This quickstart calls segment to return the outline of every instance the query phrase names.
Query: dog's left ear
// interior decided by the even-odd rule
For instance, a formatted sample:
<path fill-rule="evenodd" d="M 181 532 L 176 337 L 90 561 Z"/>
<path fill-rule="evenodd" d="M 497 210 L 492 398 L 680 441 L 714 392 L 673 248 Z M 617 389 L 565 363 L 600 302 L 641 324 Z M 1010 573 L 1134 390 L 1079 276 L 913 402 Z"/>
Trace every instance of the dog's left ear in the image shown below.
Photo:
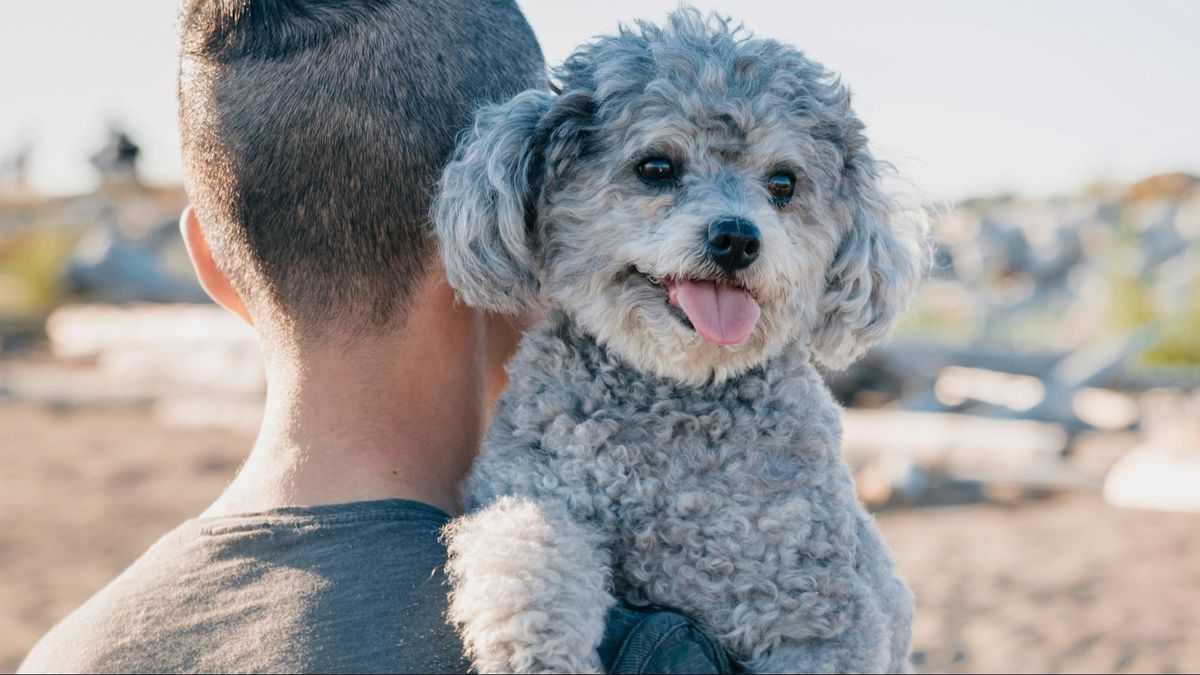
<path fill-rule="evenodd" d="M 839 188 L 839 209 L 845 230 L 834 260 L 827 273 L 827 288 L 821 300 L 819 323 L 811 338 L 814 355 L 825 366 L 835 369 L 845 367 L 868 349 L 888 337 L 896 321 L 912 299 L 927 264 L 927 228 L 925 214 L 919 209 L 907 209 L 886 194 L 881 185 L 881 167 L 869 153 L 861 124 L 855 120 L 844 144 L 845 160 Z"/>
<path fill-rule="evenodd" d="M 478 112 L 474 128 L 463 136 L 452 160 L 444 170 L 431 213 L 448 281 L 467 304 L 486 310 L 514 314 L 536 306 L 539 294 L 538 250 L 541 231 L 539 208 L 543 193 L 582 150 L 581 122 L 591 110 L 591 97 L 581 93 L 556 95 L 542 90 L 529 90 L 502 104 L 485 107 Z"/>

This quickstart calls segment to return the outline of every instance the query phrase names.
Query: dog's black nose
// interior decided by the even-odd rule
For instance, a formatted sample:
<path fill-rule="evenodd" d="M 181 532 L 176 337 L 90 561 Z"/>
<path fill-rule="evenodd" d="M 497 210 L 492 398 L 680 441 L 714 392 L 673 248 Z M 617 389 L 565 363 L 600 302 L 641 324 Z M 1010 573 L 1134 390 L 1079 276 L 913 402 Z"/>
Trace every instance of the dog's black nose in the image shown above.
<path fill-rule="evenodd" d="M 714 221 L 708 228 L 707 252 L 717 264 L 728 273 L 736 272 L 749 266 L 758 256 L 761 246 L 759 229 L 752 223 L 738 217 Z"/>

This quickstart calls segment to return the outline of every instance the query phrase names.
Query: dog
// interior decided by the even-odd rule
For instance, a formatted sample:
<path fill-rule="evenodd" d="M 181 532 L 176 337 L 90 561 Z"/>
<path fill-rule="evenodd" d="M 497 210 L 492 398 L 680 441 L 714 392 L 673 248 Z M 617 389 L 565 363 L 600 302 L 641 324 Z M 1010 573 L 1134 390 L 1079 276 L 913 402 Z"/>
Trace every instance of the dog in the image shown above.
<path fill-rule="evenodd" d="M 682 7 L 661 26 L 642 22 L 579 48 L 559 69 L 557 91 L 529 91 L 481 110 L 443 174 L 432 215 L 448 279 L 465 303 L 512 315 L 543 309 L 545 321 L 525 336 L 509 368 L 510 380 L 463 491 L 466 514 L 444 529 L 452 594 L 449 615 L 481 672 L 601 672 L 596 649 L 613 602 L 674 608 L 700 622 L 743 668 L 757 672 L 894 672 L 908 670 L 913 600 L 871 518 L 860 505 L 841 453 L 839 412 L 813 362 L 840 368 L 886 337 L 916 289 L 928 257 L 923 214 L 901 207 L 882 185 L 889 168 L 873 158 L 846 89 L 835 75 L 790 46 L 746 34 L 727 20 Z"/>

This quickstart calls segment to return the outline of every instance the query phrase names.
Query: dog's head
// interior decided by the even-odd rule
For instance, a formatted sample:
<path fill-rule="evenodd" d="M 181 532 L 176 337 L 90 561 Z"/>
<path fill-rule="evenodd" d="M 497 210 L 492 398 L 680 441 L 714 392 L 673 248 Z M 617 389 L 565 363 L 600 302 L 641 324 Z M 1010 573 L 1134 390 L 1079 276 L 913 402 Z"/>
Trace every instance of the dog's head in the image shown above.
<path fill-rule="evenodd" d="M 879 186 L 881 167 L 867 149 L 862 124 L 851 110 L 849 94 L 834 75 L 793 49 L 772 40 L 748 38 L 719 18 L 704 19 L 696 10 L 679 10 L 661 28 L 645 24 L 584 46 L 560 69 L 561 94 L 529 90 L 507 103 L 483 109 L 444 174 L 433 215 L 448 277 L 466 303 L 512 313 L 542 302 L 558 308 L 636 367 L 689 383 L 733 376 L 781 352 L 788 343 L 802 340 L 825 365 L 841 366 L 884 337 L 912 295 L 922 270 L 925 234 L 920 214 L 901 214 Z"/>

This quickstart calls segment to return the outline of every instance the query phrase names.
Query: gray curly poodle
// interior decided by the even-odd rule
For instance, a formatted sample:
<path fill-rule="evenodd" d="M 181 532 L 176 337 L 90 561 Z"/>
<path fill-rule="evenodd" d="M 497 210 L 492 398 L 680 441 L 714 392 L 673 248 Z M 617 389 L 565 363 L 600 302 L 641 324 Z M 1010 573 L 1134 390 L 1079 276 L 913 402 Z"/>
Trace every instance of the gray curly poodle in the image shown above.
<path fill-rule="evenodd" d="M 743 667 L 756 672 L 882 672 L 908 669 L 913 603 L 870 516 L 861 507 L 840 452 L 839 412 L 812 362 L 839 368 L 885 337 L 914 292 L 926 260 L 924 215 L 901 207 L 880 185 L 884 167 L 873 159 L 846 90 L 834 75 L 790 46 L 748 36 L 724 20 L 681 8 L 662 27 L 641 23 L 583 46 L 560 67 L 561 92 L 529 91 L 481 111 L 444 174 L 433 214 L 447 276 L 465 303 L 510 314 L 548 307 L 548 321 L 525 337 L 510 367 L 511 378 L 463 495 L 468 514 L 446 528 L 452 596 L 450 612 L 478 669 L 485 672 L 596 672 L 605 615 L 615 601 L 674 608 L 700 621 Z"/>

